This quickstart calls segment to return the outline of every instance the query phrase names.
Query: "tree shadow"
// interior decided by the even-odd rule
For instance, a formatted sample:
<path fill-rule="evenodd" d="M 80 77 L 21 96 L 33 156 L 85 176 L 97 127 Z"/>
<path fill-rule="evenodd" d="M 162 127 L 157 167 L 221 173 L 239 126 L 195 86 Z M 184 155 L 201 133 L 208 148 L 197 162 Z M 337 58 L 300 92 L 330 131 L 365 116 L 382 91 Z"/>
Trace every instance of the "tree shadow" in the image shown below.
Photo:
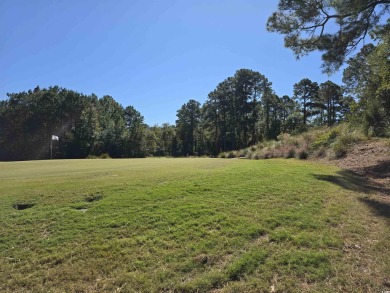
<path fill-rule="evenodd" d="M 344 170 L 336 172 L 339 175 L 330 175 L 314 174 L 313 176 L 317 179 L 322 181 L 326 181 L 337 185 L 345 189 L 357 192 L 362 192 L 367 194 L 376 193 L 380 193 L 390 197 L 390 189 L 383 185 L 376 182 L 371 181 L 371 180 L 364 177 L 355 172 Z"/>
<path fill-rule="evenodd" d="M 390 176 L 389 172 L 390 168 L 390 161 L 381 161 L 377 165 L 364 168 L 355 172 L 346 170 L 338 171 L 336 175 L 332 175 L 312 174 L 315 178 L 322 181 L 326 181 L 339 186 L 345 189 L 361 193 L 376 195 L 381 195 L 371 198 L 359 198 L 360 201 L 369 206 L 376 215 L 386 218 L 390 224 L 390 189 L 386 186 L 370 179 L 371 178 L 387 178 Z M 361 175 L 361 174 L 365 174 L 368 178 Z"/>
<path fill-rule="evenodd" d="M 362 168 L 358 169 L 357 172 L 359 174 L 365 175 L 366 177 L 378 179 L 381 178 L 389 178 L 390 176 L 390 160 L 383 160 L 385 161 L 380 161 L 375 165 Z"/>
<path fill-rule="evenodd" d="M 360 201 L 366 204 L 373 210 L 375 214 L 382 217 L 387 218 L 388 221 L 390 221 L 390 203 L 383 202 L 372 199 L 366 198 L 359 198 Z"/>

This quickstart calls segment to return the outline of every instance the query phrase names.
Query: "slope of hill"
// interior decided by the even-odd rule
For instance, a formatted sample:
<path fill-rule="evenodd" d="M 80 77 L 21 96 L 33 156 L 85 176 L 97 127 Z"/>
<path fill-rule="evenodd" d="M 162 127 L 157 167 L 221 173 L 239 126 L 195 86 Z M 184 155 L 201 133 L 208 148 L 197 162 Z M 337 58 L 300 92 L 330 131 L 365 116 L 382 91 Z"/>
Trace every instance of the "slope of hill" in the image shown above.
<path fill-rule="evenodd" d="M 362 141 L 352 145 L 347 153 L 344 157 L 328 161 L 332 164 L 355 173 L 373 181 L 373 183 L 389 187 L 390 183 L 390 140 L 380 139 L 382 140 L 377 139 L 373 140 Z"/>

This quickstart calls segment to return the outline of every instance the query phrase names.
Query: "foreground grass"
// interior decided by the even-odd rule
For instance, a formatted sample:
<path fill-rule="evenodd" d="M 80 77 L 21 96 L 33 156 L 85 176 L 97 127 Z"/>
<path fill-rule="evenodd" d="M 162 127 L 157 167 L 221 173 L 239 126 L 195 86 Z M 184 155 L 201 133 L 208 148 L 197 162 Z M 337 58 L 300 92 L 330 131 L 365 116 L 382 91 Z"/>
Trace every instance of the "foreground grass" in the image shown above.
<path fill-rule="evenodd" d="M 163 291 L 186 292 L 270 292 L 272 285 L 276 292 L 297 292 L 308 291 L 331 292 L 379 292 L 386 289 L 386 277 L 389 273 L 389 240 L 388 218 L 375 214 L 363 200 L 370 200 L 370 195 L 353 187 L 337 168 L 294 160 L 268 160 L 264 161 L 201 159 L 136 159 L 132 160 L 82 160 L 0 163 L 0 292 L 159 292 Z"/>

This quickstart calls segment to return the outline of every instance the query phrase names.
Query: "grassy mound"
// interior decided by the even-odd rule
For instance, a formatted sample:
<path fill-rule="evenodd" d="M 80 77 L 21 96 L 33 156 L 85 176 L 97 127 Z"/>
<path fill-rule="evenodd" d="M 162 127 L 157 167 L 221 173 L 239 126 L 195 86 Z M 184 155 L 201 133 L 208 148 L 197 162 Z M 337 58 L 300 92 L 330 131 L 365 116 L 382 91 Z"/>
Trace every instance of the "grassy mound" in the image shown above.
<path fill-rule="evenodd" d="M 306 159 L 310 157 L 318 157 L 339 158 L 346 155 L 350 146 L 354 143 L 369 139 L 363 134 L 363 130 L 358 128 L 353 129 L 345 123 L 331 128 L 326 127 L 312 130 L 300 135 L 281 134 L 277 140 L 267 141 L 247 148 L 242 150 L 226 152 L 219 155 L 220 158 L 229 158 L 244 157 L 250 159 L 287 158 L 291 158 Z"/>

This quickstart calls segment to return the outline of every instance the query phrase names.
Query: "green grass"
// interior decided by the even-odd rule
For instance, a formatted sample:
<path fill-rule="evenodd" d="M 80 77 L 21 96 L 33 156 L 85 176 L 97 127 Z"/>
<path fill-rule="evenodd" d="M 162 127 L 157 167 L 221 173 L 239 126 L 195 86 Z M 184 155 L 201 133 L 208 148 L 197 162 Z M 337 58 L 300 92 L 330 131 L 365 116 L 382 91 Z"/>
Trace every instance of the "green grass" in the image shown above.
<path fill-rule="evenodd" d="M 264 161 L 209 159 L 147 159 L 115 160 L 79 160 L 0 163 L 0 292 L 207 292 L 269 292 L 273 284 L 277 292 L 300 292 L 304 291 L 327 292 L 378 292 L 385 289 L 383 279 L 389 271 L 388 258 L 384 257 L 389 250 L 388 219 L 374 214 L 368 205 L 358 199 L 370 197 L 366 191 L 346 186 L 356 187 L 334 167 L 295 160 L 268 160 Z"/>

